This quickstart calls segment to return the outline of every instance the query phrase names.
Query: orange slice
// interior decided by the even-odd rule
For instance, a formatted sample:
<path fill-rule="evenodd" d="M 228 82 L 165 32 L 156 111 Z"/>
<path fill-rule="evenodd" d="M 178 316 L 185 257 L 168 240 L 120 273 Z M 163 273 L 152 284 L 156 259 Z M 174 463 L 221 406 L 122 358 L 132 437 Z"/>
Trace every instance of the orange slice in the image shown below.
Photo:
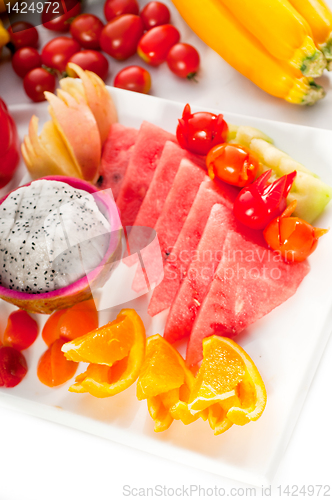
<path fill-rule="evenodd" d="M 85 335 L 65 344 L 62 349 L 67 359 L 86 362 L 90 363 L 85 373 L 79 375 L 75 380 L 75 384 L 70 387 L 68 391 L 81 393 L 87 392 L 96 397 L 100 398 L 112 396 L 121 392 L 134 383 L 137 378 L 144 359 L 146 338 L 144 325 L 138 314 L 132 309 L 123 309 L 114 321 Z"/>
<path fill-rule="evenodd" d="M 156 432 L 164 431 L 170 426 L 174 419 L 180 420 L 186 425 L 191 423 L 201 417 L 207 419 L 207 411 L 204 415 L 199 412 L 193 416 L 189 411 L 187 403 L 195 380 L 194 376 L 186 366 L 182 357 L 164 338 L 157 334 L 147 339 L 146 355 L 137 384 L 137 398 L 140 400 L 147 399 L 148 408 L 149 412 L 155 423 L 154 428 Z"/>
<path fill-rule="evenodd" d="M 210 425 L 217 435 L 225 431 L 233 424 L 244 425 L 259 418 L 263 412 L 266 404 L 266 393 L 263 381 L 254 363 L 244 350 L 237 344 L 228 338 L 212 336 L 203 340 L 203 361 L 196 378 L 190 397 L 188 408 L 193 415 L 200 411 L 208 408 Z"/>

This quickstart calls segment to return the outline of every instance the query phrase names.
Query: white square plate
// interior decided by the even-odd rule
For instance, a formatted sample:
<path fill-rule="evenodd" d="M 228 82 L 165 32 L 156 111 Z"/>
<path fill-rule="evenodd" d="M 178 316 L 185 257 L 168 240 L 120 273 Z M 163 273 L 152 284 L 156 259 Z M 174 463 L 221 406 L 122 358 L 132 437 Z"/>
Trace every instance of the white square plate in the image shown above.
<path fill-rule="evenodd" d="M 176 421 L 166 432 L 159 434 L 153 433 L 153 422 L 147 411 L 146 402 L 139 402 L 135 396 L 135 385 L 113 398 L 99 400 L 87 394 L 74 394 L 67 392 L 70 382 L 56 389 L 47 388 L 38 381 L 36 371 L 38 359 L 46 347 L 41 338 L 25 353 L 29 367 L 28 375 L 15 389 L 0 389 L 0 404 L 9 408 L 14 408 L 130 446 L 201 469 L 248 483 L 262 485 L 271 479 L 286 447 L 329 336 L 332 317 L 332 261 L 330 255 L 332 244 L 332 231 L 322 238 L 315 253 L 310 257 L 311 270 L 294 296 L 236 338 L 238 342 L 254 360 L 265 382 L 268 396 L 267 407 L 261 419 L 243 427 L 234 426 L 224 434 L 216 437 L 206 422 L 198 421 L 188 426 Z M 238 125 L 249 125 L 259 128 L 273 138 L 276 145 L 322 177 L 328 183 L 332 184 L 332 170 L 330 166 L 332 155 L 332 132 L 328 131 L 237 115 L 227 114 L 225 120 Z M 138 128 L 144 119 L 174 133 L 183 109 L 182 104 L 111 88 L 110 92 L 115 101 L 121 124 Z M 12 106 L 11 111 L 18 125 L 20 137 L 27 133 L 29 119 L 34 112 L 40 119 L 40 125 L 48 119 L 47 103 L 36 105 Z M 147 315 L 148 295 L 126 305 L 134 307 L 144 320 L 148 335 L 163 332 L 166 313 L 151 318 Z M 332 227 L 332 207 L 330 206 L 316 224 L 322 227 Z M 121 307 L 99 313 L 101 325 L 113 319 Z M 0 311 L 3 318 L 14 308 L 1 300 Z M 39 314 L 38 319 L 41 327 L 46 318 Z"/>

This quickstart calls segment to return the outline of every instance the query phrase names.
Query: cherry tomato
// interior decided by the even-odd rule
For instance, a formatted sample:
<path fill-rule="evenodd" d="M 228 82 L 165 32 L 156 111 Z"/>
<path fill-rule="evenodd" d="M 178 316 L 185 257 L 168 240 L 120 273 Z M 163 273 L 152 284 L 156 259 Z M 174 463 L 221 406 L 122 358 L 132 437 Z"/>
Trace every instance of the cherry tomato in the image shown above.
<path fill-rule="evenodd" d="M 20 159 L 19 153 L 20 143 L 15 122 L 13 118 L 10 114 L 4 101 L 0 97 L 0 145 L 1 143 L 0 152 L 0 188 L 4 187 L 12 178 L 18 166 Z"/>
<path fill-rule="evenodd" d="M 137 51 L 139 56 L 150 65 L 157 66 L 166 61 L 167 56 L 172 46 L 179 42 L 180 35 L 177 29 L 173 26 L 167 23 L 166 25 L 158 26 L 145 33 L 139 42 Z"/>
<path fill-rule="evenodd" d="M 100 45 L 103 51 L 118 60 L 125 60 L 136 53 L 138 43 L 142 36 L 144 31 L 142 21 L 140 17 L 132 14 L 126 14 L 116 18 L 108 23 L 103 29 L 100 38 Z"/>
<path fill-rule="evenodd" d="M 39 360 L 37 368 L 37 376 L 42 383 L 50 387 L 54 387 L 62 384 L 68 381 L 75 375 L 78 365 L 78 363 L 67 360 L 61 349 L 66 340 L 62 339 L 57 339 L 44 353 Z"/>
<path fill-rule="evenodd" d="M 270 222 L 284 211 L 287 205 L 286 200 L 296 175 L 295 171 L 278 179 L 272 183 L 267 183 L 273 170 L 268 170 L 261 175 L 257 180 L 241 190 L 234 203 L 233 210 L 234 214 L 239 221 L 253 229 L 264 229 L 267 225 Z"/>
<path fill-rule="evenodd" d="M 101 53 L 97 51 L 91 50 L 84 50 L 73 55 L 68 61 L 76 64 L 84 70 L 88 70 L 93 72 L 97 74 L 102 80 L 106 79 L 108 72 L 109 65 L 108 61 L 105 56 Z M 76 75 L 67 65 L 66 71 L 69 76 L 75 77 Z"/>
<path fill-rule="evenodd" d="M 25 376 L 27 372 L 27 364 L 25 358 L 21 352 L 12 347 L 6 346 L 0 346 L 0 387 L 6 387 L 8 388 L 17 386 Z"/>
<path fill-rule="evenodd" d="M 55 76 L 43 68 L 36 68 L 32 70 L 24 77 L 23 84 L 25 91 L 29 98 L 36 102 L 40 102 L 45 100 L 44 91 L 54 92 L 56 84 Z"/>
<path fill-rule="evenodd" d="M 149 72 L 143 68 L 139 66 L 128 66 L 119 72 L 116 76 L 114 82 L 114 87 L 120 88 L 136 92 L 147 94 L 151 87 L 151 78 Z"/>
<path fill-rule="evenodd" d="M 307 257 L 313 253 L 317 246 L 319 238 L 328 232 L 328 230 L 313 227 L 305 221 L 297 217 L 290 217 L 296 207 L 297 203 L 295 199 L 285 210 L 282 214 L 271 222 L 266 228 L 263 233 L 266 241 L 269 247 L 281 254 L 284 259 L 289 262 L 299 262 L 304 261 Z"/>
<path fill-rule="evenodd" d="M 176 132 L 177 138 L 179 143 L 182 148 L 199 155 L 206 155 L 213 146 L 225 142 L 227 138 L 228 127 L 222 115 L 217 115 L 207 112 L 200 112 L 192 114 L 189 103 L 184 108 L 182 117 L 179 122 Z"/>
<path fill-rule="evenodd" d="M 68 32 L 70 28 L 70 20 L 74 18 L 80 14 L 81 10 L 81 2 L 77 0 L 61 0 L 60 8 L 58 8 L 59 2 L 54 0 L 50 5 L 49 2 L 44 4 L 44 9 L 42 13 L 42 22 L 43 26 L 52 31 L 63 32 Z M 55 14 L 54 15 L 53 11 L 59 12 L 63 12 L 63 15 Z"/>
<path fill-rule="evenodd" d="M 219 144 L 210 150 L 206 158 L 206 163 L 209 176 L 213 179 L 215 176 L 227 183 L 240 187 L 246 186 L 252 183 L 256 177 L 259 169 L 259 162 L 255 155 L 247 148 L 241 145 L 233 144 Z"/>
<path fill-rule="evenodd" d="M 39 38 L 38 32 L 36 28 L 31 24 L 27 22 L 20 21 L 12 24 L 12 25 L 8 30 L 11 40 L 17 50 L 18 49 L 24 47 L 37 47 Z"/>
<path fill-rule="evenodd" d="M 70 28 L 70 32 L 73 38 L 78 41 L 83 48 L 90 49 L 100 49 L 99 39 L 104 25 L 100 19 L 96 16 L 92 14 L 82 14 L 72 21 Z"/>
<path fill-rule="evenodd" d="M 182 43 L 178 43 L 173 46 L 170 50 L 167 57 L 167 63 L 171 71 L 181 78 L 186 78 L 191 79 L 195 77 L 199 68 L 200 62 L 200 57 L 196 49 L 192 46 L 188 44 Z"/>
<path fill-rule="evenodd" d="M 53 39 L 44 46 L 41 53 L 42 63 L 46 66 L 57 70 L 61 72 L 64 72 L 66 68 L 66 65 L 71 56 L 80 51 L 81 47 L 77 41 L 65 36 L 61 36 Z"/>
<path fill-rule="evenodd" d="M 106 20 L 109 21 L 118 16 L 125 14 L 130 14 L 139 15 L 139 6 L 136 0 L 107 0 L 104 5 L 104 12 Z"/>
<path fill-rule="evenodd" d="M 147 4 L 142 10 L 140 15 L 142 19 L 144 26 L 145 30 L 149 30 L 157 26 L 166 25 L 164 24 L 169 24 L 170 20 L 170 12 L 168 8 L 165 4 L 156 1 L 152 1 Z"/>
<path fill-rule="evenodd" d="M 19 310 L 12 312 L 9 316 L 6 328 L 4 333 L 3 344 L 12 347 L 20 351 L 26 349 L 32 345 L 36 339 L 38 335 L 38 330 L 39 330 L 37 322 L 24 310 Z"/>
<path fill-rule="evenodd" d="M 12 58 L 12 66 L 16 74 L 22 78 L 31 70 L 41 66 L 41 56 L 35 48 L 29 47 L 24 47 L 17 50 L 14 54 Z"/>

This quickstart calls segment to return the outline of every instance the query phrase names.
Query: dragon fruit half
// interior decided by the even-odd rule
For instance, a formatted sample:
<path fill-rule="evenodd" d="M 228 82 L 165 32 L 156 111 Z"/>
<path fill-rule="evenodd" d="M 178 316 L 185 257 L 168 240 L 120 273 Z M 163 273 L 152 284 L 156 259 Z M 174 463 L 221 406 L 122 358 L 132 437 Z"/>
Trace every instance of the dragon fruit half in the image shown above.
<path fill-rule="evenodd" d="M 54 176 L 34 181 L 11 192 L 0 201 L 0 297 L 24 309 L 34 312 L 49 313 L 57 309 L 68 307 L 91 296 L 91 291 L 108 275 L 118 258 L 121 251 L 121 224 L 114 200 L 105 192 L 101 192 L 83 180 L 68 177 Z"/>

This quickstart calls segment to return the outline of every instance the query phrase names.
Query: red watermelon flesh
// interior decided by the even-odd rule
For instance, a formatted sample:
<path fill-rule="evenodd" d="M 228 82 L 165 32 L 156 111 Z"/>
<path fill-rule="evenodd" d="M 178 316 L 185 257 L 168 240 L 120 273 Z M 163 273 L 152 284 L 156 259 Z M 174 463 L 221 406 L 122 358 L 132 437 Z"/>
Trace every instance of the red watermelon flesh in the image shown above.
<path fill-rule="evenodd" d="M 183 159 L 181 163 L 160 215 L 154 229 L 157 233 L 163 262 L 165 262 L 181 231 L 197 193 L 200 185 L 206 177 L 205 171 L 187 159 Z M 150 274 L 149 279 L 154 283 L 160 283 L 160 271 L 159 260 L 154 263 L 152 259 L 149 264 Z M 132 287 L 134 291 L 139 292 L 141 287 L 145 283 L 139 278 L 143 276 L 141 272 L 135 279 Z M 154 266 L 156 270 L 156 276 L 153 276 L 153 270 Z"/>
<path fill-rule="evenodd" d="M 121 214 L 121 218 L 123 226 L 132 226 L 135 220 L 153 177 L 157 165 L 166 142 L 167 141 L 177 142 L 174 135 L 154 125 L 144 121 L 141 126 L 136 140 L 122 185 L 117 200 L 117 204 Z"/>
<path fill-rule="evenodd" d="M 105 190 L 111 188 L 115 200 L 116 200 L 122 184 L 133 148 L 138 134 L 138 130 L 124 126 L 118 123 L 114 123 L 111 128 L 110 132 L 103 148 L 100 169 L 100 176 L 98 184 L 98 188 Z"/>
<path fill-rule="evenodd" d="M 232 209 L 232 203 L 238 194 L 238 190 L 226 184 L 222 183 L 218 184 L 210 179 L 208 179 L 201 184 L 196 197 L 177 240 L 167 260 L 164 270 L 164 279 L 154 291 L 148 309 L 149 314 L 153 316 L 170 307 L 176 295 L 185 276 L 191 261 L 191 256 L 195 250 L 201 238 L 213 205 L 217 203 L 221 203 Z"/>
<path fill-rule="evenodd" d="M 240 233 L 229 231 L 226 238 L 222 258 L 207 294 L 200 308 L 192 330 L 187 349 L 186 361 L 189 366 L 197 364 L 202 358 L 202 342 L 204 338 L 213 334 L 230 337 L 236 335 L 247 327 L 261 318 L 292 296 L 310 269 L 308 262 L 288 264 L 281 260 L 280 256 L 266 247 L 244 238 Z"/>
<path fill-rule="evenodd" d="M 206 294 L 222 256 L 222 251 L 227 233 L 229 229 L 229 222 L 230 210 L 224 204 L 215 204 L 212 208 L 204 231 L 195 253 L 195 257 L 191 264 L 170 310 L 165 327 L 164 336 L 166 340 L 172 343 L 181 339 L 189 335 L 192 329 L 199 308 Z"/>
<path fill-rule="evenodd" d="M 154 228 L 160 215 L 168 194 L 170 190 L 182 159 L 187 158 L 197 165 L 205 168 L 205 158 L 194 155 L 183 149 L 173 142 L 166 142 L 161 156 L 157 166 L 152 180 L 146 195 L 136 218 L 134 225 L 145 226 Z"/>

